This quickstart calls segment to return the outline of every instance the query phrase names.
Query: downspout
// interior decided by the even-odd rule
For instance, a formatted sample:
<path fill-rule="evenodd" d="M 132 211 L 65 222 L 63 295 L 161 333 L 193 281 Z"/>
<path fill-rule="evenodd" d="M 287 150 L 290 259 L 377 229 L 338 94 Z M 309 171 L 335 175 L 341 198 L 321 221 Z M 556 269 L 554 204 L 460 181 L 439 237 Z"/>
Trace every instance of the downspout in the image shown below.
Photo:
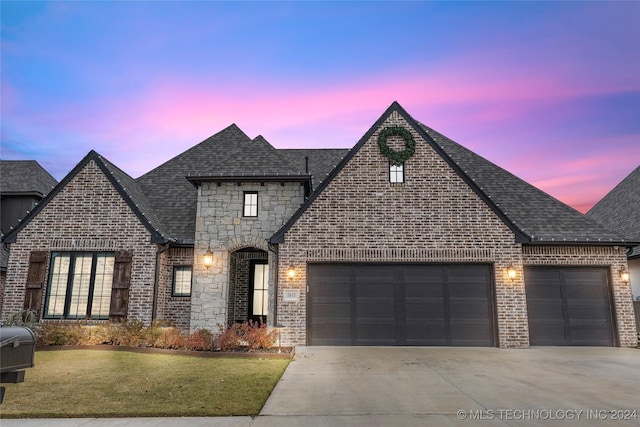
<path fill-rule="evenodd" d="M 160 271 L 159 273 L 160 261 L 160 255 L 169 249 L 170 245 L 169 242 L 164 245 L 159 245 L 158 244 L 159 248 L 156 253 L 155 271 L 154 286 L 153 300 L 152 313 L 152 323 L 155 319 L 156 321 L 158 300 L 159 284 L 159 279 Z"/>
<path fill-rule="evenodd" d="M 277 295 L 278 297 L 279 267 L 279 255 L 278 246 L 268 242 L 268 250 L 274 254 L 274 262 L 275 266 L 274 273 L 275 271 L 274 278 L 274 293 L 273 316 L 273 327 L 277 327 L 278 325 L 277 310 L 278 302 Z"/>

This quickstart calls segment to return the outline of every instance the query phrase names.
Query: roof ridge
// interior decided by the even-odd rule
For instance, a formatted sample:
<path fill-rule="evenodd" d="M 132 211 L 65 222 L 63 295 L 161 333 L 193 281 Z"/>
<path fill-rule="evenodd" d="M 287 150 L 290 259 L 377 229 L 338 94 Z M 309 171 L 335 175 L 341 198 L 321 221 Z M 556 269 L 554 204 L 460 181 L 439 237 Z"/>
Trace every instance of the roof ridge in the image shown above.
<path fill-rule="evenodd" d="M 211 143 L 213 138 L 219 138 L 223 133 L 232 131 L 237 132 L 241 134 L 248 140 L 246 141 L 251 141 L 251 138 L 234 123 L 210 136 L 193 146 L 162 163 L 154 168 L 139 176 L 136 180 L 140 180 L 140 179 L 165 166 L 169 163 L 175 160 L 180 157 L 186 156 L 190 153 L 200 148 L 207 143 Z"/>

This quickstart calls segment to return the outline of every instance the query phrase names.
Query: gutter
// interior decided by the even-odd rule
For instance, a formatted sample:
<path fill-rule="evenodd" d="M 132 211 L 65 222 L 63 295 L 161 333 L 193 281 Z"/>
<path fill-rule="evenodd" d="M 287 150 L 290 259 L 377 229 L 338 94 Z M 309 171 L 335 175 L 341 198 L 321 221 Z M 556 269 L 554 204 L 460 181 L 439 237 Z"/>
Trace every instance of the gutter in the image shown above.
<path fill-rule="evenodd" d="M 273 327 L 277 327 L 278 323 L 277 313 L 278 303 L 278 294 L 279 272 L 279 246 L 269 243 L 268 244 L 268 250 L 274 254 L 274 264 L 275 268 L 273 292 L 274 292 L 274 302 L 272 311 L 273 313 Z"/>

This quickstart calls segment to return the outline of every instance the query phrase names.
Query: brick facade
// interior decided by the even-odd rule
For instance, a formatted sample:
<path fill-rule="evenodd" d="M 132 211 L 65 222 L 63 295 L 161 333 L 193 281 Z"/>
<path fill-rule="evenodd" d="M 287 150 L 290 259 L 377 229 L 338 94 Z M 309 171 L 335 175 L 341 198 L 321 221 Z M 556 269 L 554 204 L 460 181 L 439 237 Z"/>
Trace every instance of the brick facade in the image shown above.
<path fill-rule="evenodd" d="M 190 320 L 191 297 L 187 296 L 172 296 L 174 267 L 181 266 L 193 266 L 193 248 L 187 247 L 170 247 L 161 253 L 160 258 L 158 274 L 159 278 L 157 302 L 157 311 L 156 315 L 158 320 L 166 320 L 176 327 L 183 330 L 189 330 Z"/>
<path fill-rule="evenodd" d="M 133 254 L 128 310 L 128 317 L 140 320 L 147 324 L 151 322 L 155 264 L 156 245 L 150 243 L 150 234 L 93 160 L 81 169 L 18 234 L 16 242 L 11 244 L 9 262 L 1 318 L 5 320 L 22 309 L 25 295 L 25 286 L 30 255 L 31 251 L 49 251 L 47 266 L 48 271 L 51 252 L 65 251 L 129 251 Z M 43 296 L 47 292 L 45 285 Z"/>
<path fill-rule="evenodd" d="M 546 246 L 525 246 L 523 250 L 523 266 L 537 266 L 541 265 L 558 266 L 594 266 L 607 267 L 610 272 L 609 276 L 613 298 L 613 307 L 616 324 L 618 342 L 620 346 L 634 347 L 638 345 L 638 338 L 636 328 L 631 288 L 630 284 L 622 282 L 618 273 L 622 268 L 627 269 L 626 249 L 622 247 L 614 247 Z"/>
<path fill-rule="evenodd" d="M 290 344 L 302 345 L 306 344 L 306 263 L 312 261 L 458 262 L 486 262 L 494 265 L 499 343 L 500 347 L 526 347 L 528 343 L 528 329 L 526 313 L 526 301 L 523 281 L 510 281 L 503 272 L 509 264 L 521 264 L 521 245 L 514 243 L 514 234 L 455 172 L 406 122 L 398 113 L 394 112 L 360 149 L 308 208 L 286 234 L 284 243 L 280 244 L 278 319 L 285 327 L 282 339 Z M 380 129 L 393 125 L 405 127 L 411 131 L 416 142 L 415 154 L 405 163 L 405 183 L 391 184 L 389 180 L 389 162 L 379 152 L 377 140 Z M 283 288 L 296 288 L 300 290 L 300 303 L 281 302 Z M 290 265 L 295 266 L 298 273 L 294 279 L 286 279 L 285 268 Z M 391 149 L 403 149 L 403 141 L 390 141 Z M 367 250 L 372 256 L 366 257 Z"/>

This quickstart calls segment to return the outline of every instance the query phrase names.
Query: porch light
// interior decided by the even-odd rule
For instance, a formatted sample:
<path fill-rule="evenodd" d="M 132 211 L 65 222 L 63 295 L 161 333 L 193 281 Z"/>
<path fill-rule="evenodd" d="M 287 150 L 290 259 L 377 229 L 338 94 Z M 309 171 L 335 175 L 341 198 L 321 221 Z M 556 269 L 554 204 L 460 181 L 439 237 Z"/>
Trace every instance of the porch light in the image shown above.
<path fill-rule="evenodd" d="M 514 266 L 510 264 L 507 268 L 507 274 L 508 278 L 512 280 L 516 278 L 517 274 L 517 272 Z"/>
<path fill-rule="evenodd" d="M 205 267 L 208 269 L 212 266 L 213 262 L 213 254 L 211 250 L 210 245 L 204 255 L 203 262 Z"/>
<path fill-rule="evenodd" d="M 630 275 L 629 271 L 624 268 L 623 267 L 620 271 L 620 278 L 623 283 L 629 283 L 630 279 Z"/>
<path fill-rule="evenodd" d="M 290 279 L 291 279 L 295 278 L 296 274 L 296 272 L 294 266 L 291 265 L 287 268 L 286 273 L 287 277 Z"/>

